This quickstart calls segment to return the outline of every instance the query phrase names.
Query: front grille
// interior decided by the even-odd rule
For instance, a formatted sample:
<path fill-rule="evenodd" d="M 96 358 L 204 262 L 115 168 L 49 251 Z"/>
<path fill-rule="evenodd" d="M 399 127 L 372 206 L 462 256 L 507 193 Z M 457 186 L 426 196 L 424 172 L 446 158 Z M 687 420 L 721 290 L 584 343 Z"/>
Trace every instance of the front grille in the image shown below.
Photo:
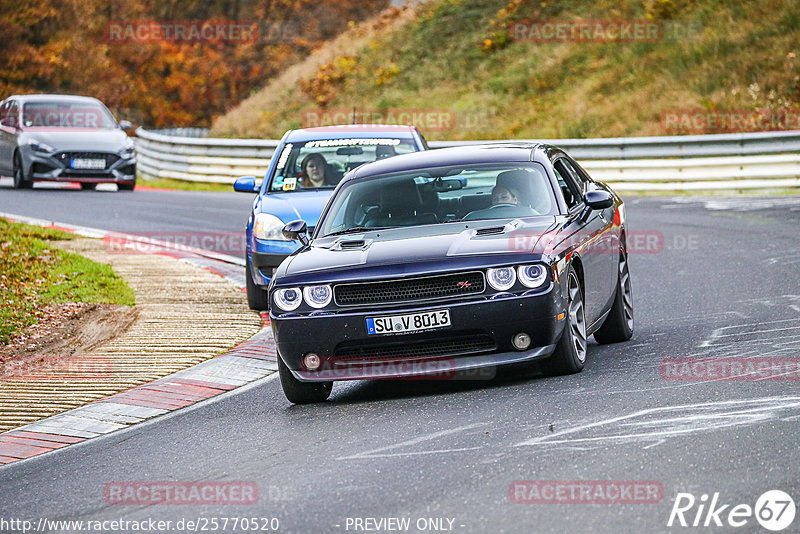
<path fill-rule="evenodd" d="M 105 168 L 107 169 L 120 159 L 118 155 L 110 153 L 96 152 L 61 152 L 54 157 L 63 163 L 66 168 L 70 169 L 70 163 L 72 159 L 101 159 L 105 161 Z M 73 169 L 76 170 L 84 170 L 82 169 Z"/>
<path fill-rule="evenodd" d="M 334 355 L 339 365 L 354 365 L 366 362 L 397 359 L 421 359 L 463 355 L 495 351 L 496 346 L 492 337 L 487 334 L 472 334 L 443 340 L 439 338 L 426 340 L 410 341 L 377 344 L 373 343 L 343 344 L 335 350 Z"/>
<path fill-rule="evenodd" d="M 341 306 L 394 303 L 476 294 L 483 293 L 485 286 L 483 272 L 473 272 L 431 276 L 397 280 L 349 284 L 339 284 L 334 287 L 335 302 Z"/>

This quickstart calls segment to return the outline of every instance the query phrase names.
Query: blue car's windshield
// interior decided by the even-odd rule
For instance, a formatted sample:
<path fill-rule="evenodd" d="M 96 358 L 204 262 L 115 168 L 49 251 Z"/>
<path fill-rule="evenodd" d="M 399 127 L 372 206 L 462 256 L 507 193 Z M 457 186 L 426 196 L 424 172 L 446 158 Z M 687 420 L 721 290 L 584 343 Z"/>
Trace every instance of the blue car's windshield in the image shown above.
<path fill-rule="evenodd" d="M 412 139 L 386 138 L 352 138 L 350 139 L 323 139 L 297 143 L 288 143 L 274 157 L 279 158 L 267 188 L 269 192 L 285 192 L 311 188 L 334 187 L 347 172 L 363 164 L 388 157 L 418 151 Z"/>
<path fill-rule="evenodd" d="M 552 186 L 543 167 L 535 163 L 502 163 L 428 168 L 409 172 L 371 177 L 347 182 L 337 193 L 319 226 L 319 236 L 344 233 L 354 229 L 406 227 L 457 221 L 492 219 L 505 219 L 557 214 L 558 210 Z"/>

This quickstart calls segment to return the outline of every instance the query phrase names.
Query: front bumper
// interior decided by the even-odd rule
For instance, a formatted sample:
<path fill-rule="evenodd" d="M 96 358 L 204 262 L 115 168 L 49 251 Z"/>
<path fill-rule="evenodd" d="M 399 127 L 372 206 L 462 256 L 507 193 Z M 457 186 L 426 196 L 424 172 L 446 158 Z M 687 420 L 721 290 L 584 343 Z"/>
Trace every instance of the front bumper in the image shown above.
<path fill-rule="evenodd" d="M 136 177 L 136 157 L 125 158 L 113 153 L 103 154 L 107 162 L 105 169 L 74 169 L 70 167 L 70 153 L 59 152 L 51 154 L 47 154 L 29 150 L 27 154 L 27 160 L 28 176 L 35 181 L 67 182 L 102 183 L 129 183 L 134 181 Z"/>
<path fill-rule="evenodd" d="M 523 362 L 546 358 L 554 350 L 565 324 L 564 304 L 555 285 L 540 293 L 456 302 L 382 310 L 341 311 L 324 314 L 271 313 L 271 322 L 279 355 L 295 377 L 303 382 L 429 376 L 448 378 L 456 372 Z M 368 335 L 366 325 L 366 318 L 410 313 L 448 308 L 452 326 L 439 329 L 406 334 Z M 302 359 L 309 351 L 319 355 L 323 363 L 318 370 L 310 371 L 303 367 Z M 531 337 L 531 345 L 525 350 L 516 350 L 512 344 L 512 337 L 522 331 Z"/>

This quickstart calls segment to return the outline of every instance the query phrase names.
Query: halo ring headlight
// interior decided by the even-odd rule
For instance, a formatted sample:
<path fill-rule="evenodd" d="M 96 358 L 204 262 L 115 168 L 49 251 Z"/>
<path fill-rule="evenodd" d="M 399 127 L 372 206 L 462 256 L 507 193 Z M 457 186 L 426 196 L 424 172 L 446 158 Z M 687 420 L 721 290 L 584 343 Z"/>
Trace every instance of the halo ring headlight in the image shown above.
<path fill-rule="evenodd" d="M 521 283 L 528 288 L 536 288 L 542 286 L 545 282 L 547 278 L 547 270 L 544 266 L 537 264 L 533 264 L 531 265 L 523 265 L 518 267 L 518 276 Z"/>
<path fill-rule="evenodd" d="M 296 287 L 289 288 L 282 288 L 275 291 L 273 299 L 277 307 L 284 311 L 292 311 L 298 308 L 302 301 L 302 294 L 300 288 Z"/>
<path fill-rule="evenodd" d="M 491 268 L 487 270 L 487 280 L 490 286 L 497 291 L 505 291 L 513 287 L 516 282 L 516 274 L 513 267 L 501 267 L 499 268 Z"/>

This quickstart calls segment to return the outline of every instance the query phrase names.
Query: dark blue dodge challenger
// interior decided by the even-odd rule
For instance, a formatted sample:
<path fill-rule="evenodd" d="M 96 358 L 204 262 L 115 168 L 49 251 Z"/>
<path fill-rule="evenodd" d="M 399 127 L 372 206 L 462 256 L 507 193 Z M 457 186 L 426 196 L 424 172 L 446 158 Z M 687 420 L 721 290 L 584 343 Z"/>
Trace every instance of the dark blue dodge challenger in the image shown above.
<path fill-rule="evenodd" d="M 393 157 L 359 167 L 342 178 L 310 238 L 303 220 L 288 223 L 282 231 L 288 239 L 297 239 L 304 245 L 280 264 L 269 288 L 271 322 L 277 344 L 280 379 L 287 398 L 294 403 L 320 402 L 328 398 L 334 381 L 406 377 L 448 378 L 473 370 L 536 361 L 545 375 L 577 373 L 586 365 L 587 337 L 593 334 L 600 344 L 629 340 L 633 332 L 632 293 L 626 251 L 626 226 L 623 201 L 605 184 L 593 181 L 575 161 L 558 148 L 542 144 L 499 144 L 429 151 Z"/>

